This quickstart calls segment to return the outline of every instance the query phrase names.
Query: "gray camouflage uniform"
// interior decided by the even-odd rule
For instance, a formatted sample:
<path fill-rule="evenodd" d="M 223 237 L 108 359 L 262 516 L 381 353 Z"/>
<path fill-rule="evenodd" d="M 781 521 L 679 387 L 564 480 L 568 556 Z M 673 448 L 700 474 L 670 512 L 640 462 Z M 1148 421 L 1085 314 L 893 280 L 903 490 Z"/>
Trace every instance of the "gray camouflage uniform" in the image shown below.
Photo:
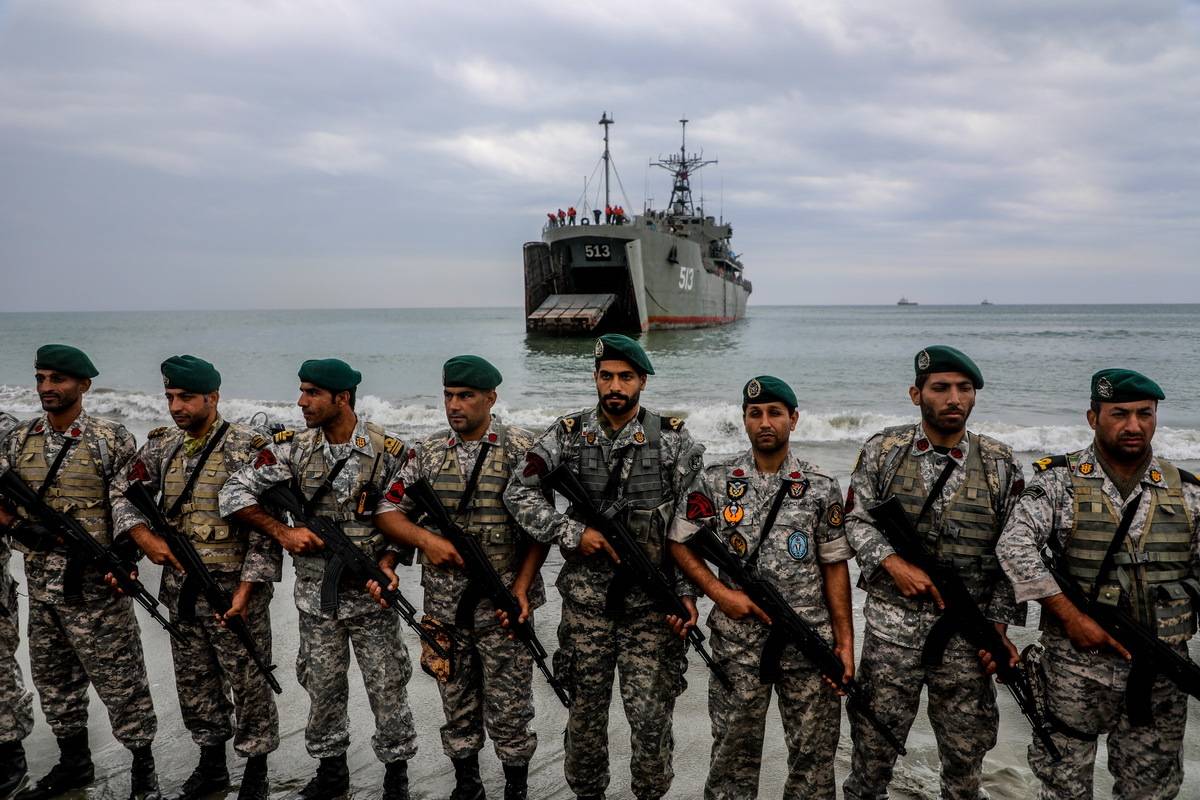
<path fill-rule="evenodd" d="M 751 450 L 722 462 L 706 466 L 678 508 L 669 538 L 686 543 L 711 512 L 718 521 L 718 535 L 732 551 L 756 564 L 760 575 L 781 591 L 794 610 L 833 644 L 830 617 L 823 589 L 822 564 L 842 563 L 854 555 L 845 536 L 841 492 L 836 480 L 790 452 L 777 474 L 758 473 Z M 735 688 L 729 692 L 717 681 L 709 682 L 709 706 L 713 735 L 710 770 L 705 787 L 706 800 L 752 800 L 757 797 L 765 723 L 773 686 L 761 682 L 759 670 L 768 628 L 754 617 L 735 621 L 715 606 L 708 619 L 714 658 L 726 669 Z M 774 684 L 788 749 L 788 775 L 783 797 L 835 797 L 834 759 L 840 732 L 840 700 L 804 656 L 789 646 L 781 657 L 782 679 Z M 762 526 L 779 491 L 786 492 L 771 530 L 762 539 Z M 720 579 L 733 586 L 724 573 Z"/>
<path fill-rule="evenodd" d="M 130 598 L 113 596 L 96 565 L 83 569 L 80 601 L 67 600 L 63 589 L 67 555 L 60 547 L 50 551 L 30 551 L 18 544 L 25 555 L 25 571 L 29 594 L 28 627 L 31 675 L 48 723 L 59 739 L 88 730 L 88 685 L 93 685 L 106 707 L 114 737 L 130 750 L 152 744 L 157 725 L 146 674 L 140 631 Z M 136 448 L 134 438 L 123 426 L 82 412 L 65 433 L 54 432 L 44 414 L 19 424 L 3 442 L 1 470 L 11 467 L 32 487 L 40 487 L 48 468 L 69 438 L 74 443 L 45 499 L 52 507 L 69 513 L 104 546 L 112 542 L 112 525 L 107 490 L 115 476 L 123 472 Z"/>
<path fill-rule="evenodd" d="M 585 524 L 559 511 L 542 495 L 540 476 L 561 463 L 603 485 L 617 464 L 616 454 L 626 451 L 617 493 L 628 500 L 633 475 L 644 488 L 630 515 L 630 525 L 641 532 L 650 559 L 666 564 L 665 532 L 676 505 L 703 465 L 703 447 L 693 441 L 680 420 L 662 418 L 645 410 L 617 433 L 607 430 L 597 406 L 557 420 L 537 441 L 528 454 L 525 468 L 513 476 L 504 499 L 519 525 L 537 540 L 561 546 L 565 559 L 556 584 L 563 599 L 558 651 L 554 655 L 555 671 L 573 693 L 565 740 L 564 770 L 568 784 L 577 795 L 603 795 L 609 783 L 608 720 L 614 669 L 618 672 L 625 712 L 630 725 L 632 789 L 638 800 L 662 797 L 672 783 L 672 720 L 675 698 L 685 689 L 685 647 L 640 588 L 633 588 L 626 597 L 624 613 L 614 617 L 604 616 L 606 591 L 613 574 L 613 564 L 602 552 L 586 559 L 576 553 Z"/>
<path fill-rule="evenodd" d="M 32 709 L 32 693 L 25 689 L 22 673 L 15 656 L 19 641 L 17 586 L 9 571 L 11 552 L 7 537 L 0 535 L 0 745 L 21 741 L 31 732 L 33 724 Z M 0 440 L 19 423 L 16 418 L 0 411 Z"/>
<path fill-rule="evenodd" d="M 912 520 L 949 459 L 957 464 L 922 524 L 928 543 L 961 574 L 984 613 L 994 622 L 1023 625 L 1026 609 L 1014 602 L 1011 584 L 1000 575 L 994 559 L 994 539 L 1023 484 L 1022 473 L 1006 444 L 969 432 L 947 455 L 936 452 L 919 424 L 887 428 L 866 441 L 854 470 L 846 506 L 847 533 L 861 569 L 859 587 L 868 592 L 864 612 L 866 630 L 857 678 L 872 691 L 872 708 L 903 742 L 918 711 L 922 686 L 928 686 L 928 714 L 939 748 L 942 797 L 952 800 L 974 800 L 982 796 L 981 771 L 984 756 L 997 742 L 998 718 L 993 680 L 981 669 L 975 650 L 957 633 L 950 639 L 941 664 L 928 668 L 921 663 L 922 649 L 940 615 L 930 598 L 905 599 L 881 563 L 894 552 L 866 510 L 896 494 L 901 497 Z M 851 774 L 842 787 L 848 800 L 884 799 L 897 756 L 878 732 L 851 708 L 853 751 Z"/>
<path fill-rule="evenodd" d="M 190 635 L 185 641 L 170 640 L 182 717 L 197 746 L 218 746 L 233 738 L 235 749 L 242 757 L 270 753 L 279 746 L 278 717 L 273 693 L 236 636 L 213 619 L 214 610 L 202 595 L 197 598 L 194 619 L 180 622 Z M 242 581 L 257 583 L 247 607 L 247 626 L 264 660 L 271 662 L 270 600 L 282 569 L 281 547 L 267 536 L 219 521 L 218 492 L 226 477 L 251 463 L 268 440 L 244 425 L 232 424 L 204 465 L 204 474 L 197 480 L 190 499 L 176 519 L 167 520 L 192 539 L 199 554 L 220 586 L 231 596 Z M 129 466 L 113 483 L 110 495 L 116 535 L 127 535 L 135 526 L 148 524 L 123 494 L 135 479 L 147 483 L 153 496 L 162 490 L 161 508 L 169 510 L 198 464 L 200 452 L 224 422 L 218 417 L 203 441 L 195 442 L 177 427 L 153 429 Z M 159 597 L 175 621 L 179 621 L 179 595 L 184 576 L 164 566 Z M 191 456 L 184 449 L 185 441 L 192 446 Z M 236 715 L 236 732 L 230 717 Z"/>
<path fill-rule="evenodd" d="M 531 687 L 533 660 L 521 642 L 510 639 L 495 617 L 495 606 L 485 597 L 475 609 L 473 629 L 455 625 L 457 607 L 469 582 L 464 572 L 437 567 L 421 558 L 425 619 L 448 627 L 458 646 L 452 654 L 454 668 L 447 682 L 438 681 L 446 720 L 440 731 L 445 754 L 455 760 L 477 753 L 484 745 L 485 725 L 500 762 L 511 765 L 528 764 L 536 748 L 536 734 L 529 728 L 534 715 Z M 509 589 L 513 585 L 525 550 L 520 541 L 528 538 L 510 520 L 500 526 L 488 525 L 484 518 L 494 512 L 480 506 L 480 498 L 486 494 L 488 504 L 501 500 L 489 486 L 494 483 L 502 491 L 509 475 L 524 468 L 525 455 L 535 440 L 531 433 L 518 427 L 502 426 L 495 418 L 482 440 L 464 441 L 448 429 L 434 434 L 417 444 L 392 480 L 392 486 L 379 511 L 396 510 L 415 520 L 415 502 L 396 491 L 423 478 L 436 488 L 441 476 L 448 484 L 465 487 L 486 440 L 490 452 L 472 503 L 465 517 L 451 512 L 470 534 L 483 524 L 495 535 L 484 538 L 484 548 L 495 550 L 494 564 Z M 540 573 L 528 591 L 531 610 L 546 602 Z M 502 505 L 496 511 L 507 514 Z"/>
<path fill-rule="evenodd" d="M 1122 658 L 1108 650 L 1095 654 L 1076 650 L 1051 612 L 1043 612 L 1041 669 L 1049 714 L 1082 734 L 1107 735 L 1108 768 L 1114 779 L 1113 797 L 1117 800 L 1172 798 L 1178 794 L 1183 776 L 1182 745 L 1186 723 L 1187 697 L 1165 678 L 1157 677 L 1150 692 L 1154 724 L 1140 727 L 1132 725 L 1123 699 L 1131 668 Z M 1116 531 L 1118 517 L 1132 502 L 1140 502 L 1128 534 L 1132 548 L 1147 539 L 1147 523 L 1153 508 L 1170 513 L 1159 514 L 1155 524 L 1190 527 L 1190 563 L 1186 580 L 1200 577 L 1195 530 L 1200 523 L 1200 485 L 1185 480 L 1171 489 L 1166 478 L 1174 468 L 1164 458 L 1152 457 L 1138 487 L 1125 499 L 1105 472 L 1092 446 L 1061 459 L 1037 461 L 1038 470 L 1016 505 L 996 549 L 1019 601 L 1038 600 L 1058 594 L 1060 589 L 1039 555 L 1047 543 L 1066 548 L 1076 529 L 1076 481 L 1091 488 L 1112 516 L 1108 538 Z M 1092 797 L 1096 742 L 1055 731 L 1052 738 L 1065 757 L 1054 764 L 1035 737 L 1029 749 L 1030 766 L 1043 785 L 1039 796 L 1045 800 L 1080 800 Z M 1189 612 L 1182 634 L 1166 640 L 1186 654 L 1186 640 L 1195 629 L 1194 615 Z M 1125 592 L 1115 592 L 1128 609 Z"/>
<path fill-rule="evenodd" d="M 336 614 L 323 612 L 319 603 L 325 558 L 319 555 L 293 557 L 296 573 L 294 597 L 299 613 L 300 642 L 296 670 L 297 678 L 310 696 L 310 711 L 306 731 L 306 748 L 313 758 L 329 758 L 344 755 L 350 743 L 350 723 L 347 712 L 348 695 L 349 643 L 353 647 L 376 723 L 372 744 L 376 755 L 383 763 L 411 759 L 416 752 L 416 737 L 406 689 L 412 670 L 407 648 L 401 638 L 398 616 L 375 603 L 362 585 L 342 584 Z M 362 488 L 369 480 L 381 494 L 385 476 L 397 469 L 404 446 L 397 437 L 359 419 L 348 444 L 329 445 L 320 429 L 276 434 L 274 442 L 260 451 L 254 463 L 231 475 L 220 494 L 221 514 L 227 517 L 258 502 L 257 497 L 273 485 L 295 479 L 303 486 L 308 498 L 336 461 L 349 457 L 316 514 L 334 517 L 348 527 L 369 530 L 369 522 L 355 521 L 354 509 Z M 377 531 L 359 543 L 374 558 L 383 551 Z"/>

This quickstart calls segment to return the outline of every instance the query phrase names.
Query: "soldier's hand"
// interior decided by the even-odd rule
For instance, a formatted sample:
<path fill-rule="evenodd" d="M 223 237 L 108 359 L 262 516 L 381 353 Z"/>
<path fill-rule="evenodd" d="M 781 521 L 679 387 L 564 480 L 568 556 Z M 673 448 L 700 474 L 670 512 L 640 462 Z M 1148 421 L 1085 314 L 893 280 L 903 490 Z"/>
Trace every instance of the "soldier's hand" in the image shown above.
<path fill-rule="evenodd" d="M 248 621 L 248 608 L 253 587 L 252 583 L 242 581 L 233 593 L 229 610 L 224 615 L 214 614 L 217 621 L 222 627 L 227 627 L 227 621 L 231 620 L 236 617 L 241 617 L 244 621 Z"/>
<path fill-rule="evenodd" d="M 111 571 L 105 574 L 103 580 L 117 596 L 124 596 L 124 592 L 119 581 Z M 134 569 L 129 573 L 132 579 L 136 580 L 138 576 L 138 571 Z"/>
<path fill-rule="evenodd" d="M 927 573 L 918 567 L 906 561 L 898 555 L 893 554 L 884 559 L 882 563 L 903 596 L 911 598 L 929 596 L 934 602 L 939 610 L 944 610 L 945 606 L 943 599 Z"/>
<path fill-rule="evenodd" d="M 1006 636 L 1007 625 L 1003 623 L 994 623 L 1000 635 L 1005 648 L 1003 656 L 1007 661 L 1008 667 L 1015 667 L 1019 661 L 1019 653 L 1015 645 Z M 987 675 L 995 674 L 999 669 L 1001 665 L 987 650 L 979 650 L 977 654 L 982 668 Z"/>
<path fill-rule="evenodd" d="M 1065 632 L 1075 648 L 1080 651 L 1094 655 L 1098 655 L 1105 649 L 1109 649 L 1123 657 L 1127 661 L 1131 661 L 1132 657 L 1128 650 L 1112 637 L 1097 623 L 1088 615 L 1076 610 L 1074 614 L 1070 614 L 1063 621 Z"/>
<path fill-rule="evenodd" d="M 721 611 L 731 619 L 740 620 L 750 616 L 756 617 L 766 625 L 772 624 L 770 617 L 742 591 L 735 589 L 730 589 L 714 599 Z"/>
<path fill-rule="evenodd" d="M 852 641 L 843 644 L 839 642 L 833 650 L 840 660 L 843 666 L 842 684 L 848 683 L 853 678 L 855 671 L 853 645 Z M 822 680 L 840 696 L 845 696 L 845 692 L 836 684 L 827 677 L 822 675 Z"/>
<path fill-rule="evenodd" d="M 463 559 L 454 546 L 449 540 L 441 536 L 432 533 L 424 539 L 421 548 L 426 557 L 433 565 L 443 568 L 461 568 L 465 566 Z"/>
<path fill-rule="evenodd" d="M 306 527 L 292 527 L 284 526 L 279 536 L 280 543 L 291 555 L 304 555 L 316 552 L 324 548 L 324 542 L 314 533 Z"/>
<path fill-rule="evenodd" d="M 601 532 L 591 527 L 586 527 L 581 537 L 578 550 L 584 557 L 589 557 L 601 551 L 605 552 L 615 565 L 620 563 L 620 558 Z"/>
<path fill-rule="evenodd" d="M 157 565 L 166 566 L 182 574 L 186 572 L 181 564 L 172 553 L 165 539 L 157 535 L 143 525 L 136 525 L 130 532 L 130 536 L 150 561 Z"/>
<path fill-rule="evenodd" d="M 390 559 L 380 559 L 380 568 L 388 579 L 388 583 L 387 588 L 392 591 L 398 589 L 398 576 L 394 569 Z M 383 596 L 383 589 L 377 581 L 373 580 L 367 580 L 365 589 L 377 603 L 383 608 L 388 608 L 389 604 Z"/>
<path fill-rule="evenodd" d="M 513 594 L 518 603 L 519 611 L 519 615 L 516 624 L 524 624 L 529 618 L 531 613 L 531 609 L 526 589 L 514 585 L 513 590 Z M 508 630 L 508 635 L 510 639 L 515 639 L 515 633 L 510 629 L 514 626 L 507 612 L 502 609 L 496 609 L 495 615 L 502 628 Z"/>
<path fill-rule="evenodd" d="M 686 638 L 688 631 L 696 625 L 698 618 L 698 611 L 694 597 L 684 595 L 680 599 L 687 610 L 689 615 L 686 620 L 674 615 L 670 615 L 666 616 L 666 622 L 680 638 Z"/>

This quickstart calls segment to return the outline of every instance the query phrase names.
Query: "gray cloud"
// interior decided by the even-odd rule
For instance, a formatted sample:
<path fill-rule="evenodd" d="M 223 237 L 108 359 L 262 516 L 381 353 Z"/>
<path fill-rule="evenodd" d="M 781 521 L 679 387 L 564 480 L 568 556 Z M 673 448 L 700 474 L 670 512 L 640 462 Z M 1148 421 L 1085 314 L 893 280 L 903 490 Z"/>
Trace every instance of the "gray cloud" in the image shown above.
<path fill-rule="evenodd" d="M 1200 17 L 1196 3 L 1065 0 L 1061 2 L 753 2 L 443 4 L 299 0 L 287 3 L 18 0 L 0 8 L 0 261 L 6 285 L 0 309 L 520 304 L 520 243 L 537 237 L 545 211 L 576 202 L 599 154 L 599 111 L 615 113 L 614 148 L 629 207 L 640 208 L 644 193 L 665 202 L 666 176 L 647 161 L 678 146 L 678 116 L 690 116 L 689 142 L 722 162 L 701 175 L 707 208 L 729 217 L 760 297 L 776 302 L 890 302 L 903 292 L 927 302 L 1197 300 L 1200 190 Z"/>

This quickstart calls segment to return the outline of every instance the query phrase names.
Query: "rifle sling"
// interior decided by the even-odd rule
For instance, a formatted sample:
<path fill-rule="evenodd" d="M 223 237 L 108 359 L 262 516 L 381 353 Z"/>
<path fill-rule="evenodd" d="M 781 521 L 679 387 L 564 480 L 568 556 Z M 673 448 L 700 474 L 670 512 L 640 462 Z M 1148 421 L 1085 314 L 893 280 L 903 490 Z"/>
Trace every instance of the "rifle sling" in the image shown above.
<path fill-rule="evenodd" d="M 788 481 L 781 481 L 780 486 L 773 499 L 770 507 L 761 527 L 758 541 L 753 550 L 746 557 L 747 563 L 755 560 L 758 552 L 774 525 L 782 504 L 783 500 L 789 489 Z"/>
<path fill-rule="evenodd" d="M 349 460 L 351 456 L 347 456 L 336 462 L 326 475 L 323 481 L 311 497 L 304 502 L 304 512 L 306 516 L 312 516 L 318 504 L 328 492 L 332 490 L 333 483 L 344 467 Z"/>
<path fill-rule="evenodd" d="M 477 489 L 482 468 L 488 456 L 488 452 L 491 444 L 485 441 L 481 444 L 480 451 L 476 459 L 462 495 L 457 506 L 456 513 L 460 515 L 465 514 Z"/>
<path fill-rule="evenodd" d="M 940 496 L 943 489 L 957 465 L 955 460 L 948 458 L 946 466 L 937 478 L 916 519 L 913 523 L 913 530 L 916 532 L 922 521 L 929 512 L 937 498 Z"/>
<path fill-rule="evenodd" d="M 224 421 L 220 427 L 201 451 L 197 463 L 189 475 L 182 491 L 165 515 L 166 519 L 171 520 L 177 517 L 185 503 L 189 500 L 202 469 L 230 427 L 230 422 Z"/>
<path fill-rule="evenodd" d="M 1140 492 L 1136 501 L 1126 507 L 1123 513 L 1118 526 L 1109 544 L 1104 557 L 1100 565 L 1098 574 L 1088 599 L 1089 605 L 1093 605 L 1097 602 L 1100 590 L 1113 566 L 1116 553 L 1122 548 L 1142 499 L 1144 492 Z"/>
<path fill-rule="evenodd" d="M 40 501 L 44 501 L 46 495 L 53 484 L 54 484 L 71 447 L 75 444 L 77 440 L 71 438 L 67 438 L 55 458 L 49 469 L 45 478 L 37 492 L 37 497 Z"/>

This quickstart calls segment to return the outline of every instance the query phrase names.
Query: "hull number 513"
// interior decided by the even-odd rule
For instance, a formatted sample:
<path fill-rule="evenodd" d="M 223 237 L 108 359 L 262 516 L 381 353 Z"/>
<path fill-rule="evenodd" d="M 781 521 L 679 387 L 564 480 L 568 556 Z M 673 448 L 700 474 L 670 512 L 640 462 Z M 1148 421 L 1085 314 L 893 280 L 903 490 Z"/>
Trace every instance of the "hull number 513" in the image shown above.
<path fill-rule="evenodd" d="M 610 260 L 611 256 L 610 244 L 586 244 L 584 247 L 584 255 L 587 260 Z"/>
<path fill-rule="evenodd" d="M 680 268 L 678 285 L 679 289 L 691 291 L 694 287 L 695 269 L 681 266 Z"/>

